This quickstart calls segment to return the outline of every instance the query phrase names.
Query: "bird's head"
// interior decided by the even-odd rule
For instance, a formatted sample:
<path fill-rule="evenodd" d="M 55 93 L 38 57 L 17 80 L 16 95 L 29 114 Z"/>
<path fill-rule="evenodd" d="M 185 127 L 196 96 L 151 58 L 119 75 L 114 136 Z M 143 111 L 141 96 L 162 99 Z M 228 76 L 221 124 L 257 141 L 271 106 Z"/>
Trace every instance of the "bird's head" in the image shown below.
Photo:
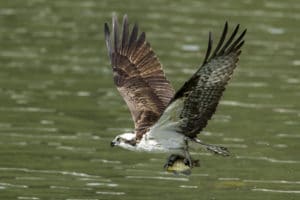
<path fill-rule="evenodd" d="M 119 146 L 126 149 L 135 149 L 136 147 L 136 135 L 133 133 L 125 133 L 121 134 L 115 137 L 114 140 L 111 141 L 111 145 L 112 147 L 117 146 Z"/>

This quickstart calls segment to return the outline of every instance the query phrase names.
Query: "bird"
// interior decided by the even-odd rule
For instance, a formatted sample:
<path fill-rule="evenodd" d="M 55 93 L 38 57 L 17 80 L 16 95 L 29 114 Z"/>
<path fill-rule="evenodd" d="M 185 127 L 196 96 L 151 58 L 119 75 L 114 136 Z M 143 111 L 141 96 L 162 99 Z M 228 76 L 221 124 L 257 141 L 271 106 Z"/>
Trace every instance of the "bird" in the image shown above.
<path fill-rule="evenodd" d="M 184 162 L 188 167 L 193 167 L 193 163 L 197 163 L 191 156 L 189 150 L 191 143 L 199 144 L 213 153 L 225 156 L 229 156 L 229 150 L 225 147 L 203 142 L 198 136 L 207 125 L 215 112 L 227 84 L 231 78 L 239 60 L 241 49 L 245 42 L 244 37 L 246 33 L 247 29 L 240 31 L 240 24 L 236 25 L 231 34 L 228 34 L 228 22 L 226 21 L 220 38 L 215 48 L 213 50 L 213 42 L 212 33 L 209 31 L 207 49 L 202 64 L 196 69 L 194 74 L 176 91 L 166 77 L 161 64 L 150 44 L 146 39 L 146 32 L 139 33 L 139 27 L 136 22 L 130 29 L 127 15 L 125 13 L 121 26 L 119 26 L 118 17 L 113 14 L 112 21 L 112 27 L 111 32 L 108 23 L 104 23 L 104 36 L 112 71 L 113 79 L 117 89 L 129 108 L 134 125 L 134 130 L 116 136 L 111 142 L 111 146 L 118 146 L 125 149 L 135 151 L 155 153 L 171 153 L 164 167 L 166 168 L 170 167 L 180 159 L 184 158 Z"/>

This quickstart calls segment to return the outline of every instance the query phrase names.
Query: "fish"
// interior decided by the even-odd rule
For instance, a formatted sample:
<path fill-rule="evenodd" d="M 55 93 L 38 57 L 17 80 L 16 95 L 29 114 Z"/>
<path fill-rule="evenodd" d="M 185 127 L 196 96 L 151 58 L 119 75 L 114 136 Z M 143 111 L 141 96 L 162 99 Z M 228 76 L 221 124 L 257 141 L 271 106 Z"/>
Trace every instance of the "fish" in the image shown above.
<path fill-rule="evenodd" d="M 185 160 L 185 157 L 176 154 L 172 154 L 168 159 L 168 161 L 164 168 L 166 171 L 171 172 L 177 175 L 182 174 L 186 175 L 190 175 L 193 167 L 199 167 L 200 165 L 199 160 L 192 160 L 192 166 L 189 166 L 189 162 Z"/>

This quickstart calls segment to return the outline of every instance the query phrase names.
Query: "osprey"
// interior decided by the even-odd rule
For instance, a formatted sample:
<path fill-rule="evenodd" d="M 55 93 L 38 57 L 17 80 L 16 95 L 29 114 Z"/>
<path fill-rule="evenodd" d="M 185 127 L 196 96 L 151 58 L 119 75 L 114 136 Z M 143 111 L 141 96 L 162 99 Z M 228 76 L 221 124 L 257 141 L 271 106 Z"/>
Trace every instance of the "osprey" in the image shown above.
<path fill-rule="evenodd" d="M 218 43 L 212 52 L 213 41 L 211 31 L 209 34 L 207 51 L 202 64 L 199 68 L 183 86 L 176 92 L 166 78 L 159 60 L 152 49 L 150 45 L 146 40 L 145 31 L 140 34 L 136 23 L 130 31 L 127 15 L 123 16 L 122 30 L 119 29 L 117 17 L 113 15 L 112 24 L 112 36 L 107 23 L 104 24 L 104 29 L 106 45 L 112 68 L 114 82 L 121 95 L 127 104 L 134 122 L 135 128 L 132 133 L 124 133 L 117 136 L 111 143 L 112 146 L 119 146 L 130 150 L 152 152 L 170 152 L 171 154 L 164 167 L 172 166 L 178 159 L 184 158 L 184 163 L 191 168 L 196 161 L 192 160 L 189 151 L 189 142 L 199 143 L 212 152 L 225 156 L 229 155 L 227 148 L 204 143 L 200 139 L 196 137 L 208 123 L 215 111 L 227 83 L 231 77 L 238 61 L 244 41 L 243 39 L 246 32 L 246 28 L 238 37 L 239 23 L 227 39 L 228 23 L 226 22 L 222 33 Z"/>

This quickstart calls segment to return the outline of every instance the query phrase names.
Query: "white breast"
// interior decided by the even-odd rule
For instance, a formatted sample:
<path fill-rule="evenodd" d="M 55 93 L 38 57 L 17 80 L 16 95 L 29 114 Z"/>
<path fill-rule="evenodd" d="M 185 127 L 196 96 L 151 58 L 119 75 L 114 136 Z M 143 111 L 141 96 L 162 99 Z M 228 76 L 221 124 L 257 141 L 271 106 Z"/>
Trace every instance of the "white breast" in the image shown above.
<path fill-rule="evenodd" d="M 183 105 L 183 99 L 178 99 L 169 106 L 165 111 L 161 117 L 150 129 L 143 137 L 141 141 L 137 145 L 137 149 L 142 151 L 161 152 L 177 152 L 182 151 L 185 144 L 184 141 L 184 135 L 177 132 L 181 123 L 181 119 L 179 119 L 179 115 L 182 109 Z"/>
<path fill-rule="evenodd" d="M 141 150 L 142 151 L 148 151 L 160 153 L 166 152 L 170 152 L 177 153 L 182 151 L 184 146 L 184 135 L 178 133 L 172 130 L 168 130 L 162 129 L 163 130 L 157 129 L 150 129 L 150 131 L 145 134 L 142 139 L 138 144 L 137 149 Z"/>

